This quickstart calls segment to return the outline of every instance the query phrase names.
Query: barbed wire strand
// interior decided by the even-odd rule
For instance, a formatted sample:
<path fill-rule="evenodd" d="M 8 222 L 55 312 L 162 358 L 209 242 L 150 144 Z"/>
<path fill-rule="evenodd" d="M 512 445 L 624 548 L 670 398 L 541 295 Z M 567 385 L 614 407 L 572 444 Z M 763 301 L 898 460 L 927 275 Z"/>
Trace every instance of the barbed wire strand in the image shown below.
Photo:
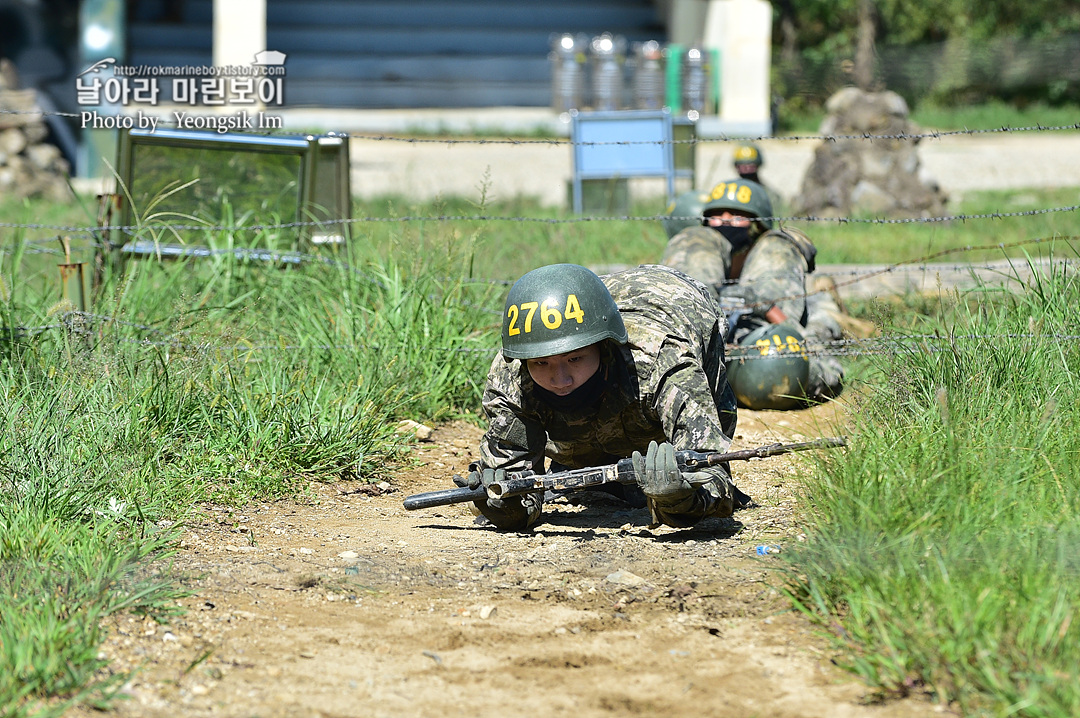
<path fill-rule="evenodd" d="M 1007 258 L 996 264 L 939 265 L 929 264 L 932 259 L 970 252 L 999 251 L 1047 243 L 1063 243 L 1070 246 L 1072 242 L 1080 242 L 1080 235 L 1029 238 L 1008 243 L 996 243 L 950 248 L 916 258 L 891 264 L 878 268 L 858 269 L 835 273 L 810 273 L 806 278 L 842 276 L 850 276 L 850 279 L 800 293 L 751 302 L 739 298 L 721 297 L 721 302 L 738 300 L 742 302 L 737 308 L 747 310 L 774 305 L 782 301 L 805 300 L 820 294 L 833 292 L 881 276 L 914 270 L 940 272 L 949 270 L 970 272 L 978 270 L 994 273 L 1010 281 L 1023 282 L 1017 271 L 1014 263 L 1046 263 L 1028 258 Z M 218 256 L 232 256 L 237 259 L 249 259 L 296 264 L 307 262 L 320 264 L 349 272 L 382 289 L 387 289 L 383 282 L 369 273 L 354 267 L 344 260 L 298 252 L 277 252 L 269 250 L 238 248 L 220 249 L 190 248 L 198 251 L 188 256 L 203 258 Z M 470 277 L 441 277 L 439 281 L 450 283 L 508 286 L 513 284 L 512 280 Z M 1051 266 L 1071 268 L 1078 262 L 1067 259 L 1051 261 Z M 465 301 L 466 305 L 497 316 L 500 312 Z M 726 286 L 740 286 L 739 279 L 725 281 Z M 143 256 L 155 256 L 149 251 Z"/>
<path fill-rule="evenodd" d="M 56 225 L 38 222 L 0 222 L 0 229 L 37 230 L 83 234 L 96 237 L 100 234 L 118 231 L 130 236 L 146 231 L 257 232 L 286 229 L 317 228 L 323 229 L 365 223 L 479 221 L 503 221 L 540 223 L 544 225 L 573 225 L 584 222 L 609 221 L 658 221 L 674 219 L 687 220 L 701 217 L 674 217 L 667 215 L 644 215 L 565 217 L 531 217 L 492 215 L 407 215 L 399 217 L 355 217 L 314 221 L 277 222 L 264 225 L 175 225 L 165 222 L 154 222 L 143 225 L 106 225 L 102 226 Z M 1036 209 L 1020 209 L 1014 212 L 1000 212 L 966 215 L 944 215 L 940 217 L 823 217 L 811 215 L 784 217 L 763 217 L 774 222 L 835 222 L 841 225 L 928 225 L 932 223 L 1025 217 L 1080 211 L 1080 204 L 1058 207 L 1044 207 Z M 30 240 L 30 242 L 50 242 L 56 238 Z M 2 248 L 3 252 L 10 252 L 9 248 Z M 114 246 L 106 242 L 101 246 Z"/>
<path fill-rule="evenodd" d="M 132 236 L 141 231 L 183 231 L 228 232 L 261 231 L 300 228 L 330 228 L 347 225 L 370 223 L 427 222 L 460 222 L 467 221 L 532 223 L 557 225 L 596 222 L 661 221 L 666 220 L 701 220 L 693 216 L 641 215 L 565 217 L 561 218 L 489 215 L 405 215 L 396 217 L 359 217 L 340 219 L 247 225 L 235 225 L 148 223 L 141 225 L 113 225 L 89 226 L 29 223 L 0 222 L 0 229 L 44 230 L 95 235 L 115 231 Z M 999 220 L 1007 218 L 1036 216 L 1062 212 L 1074 212 L 1080 210 L 1080 204 L 1067 206 L 1005 212 L 898 218 L 876 217 L 838 217 L 807 215 L 762 217 L 777 223 L 790 222 L 856 224 L 921 224 L 963 222 L 978 220 Z"/>
<path fill-rule="evenodd" d="M 807 277 L 811 279 L 821 277 L 866 277 L 880 272 L 937 273 L 998 272 L 1007 268 L 1014 259 L 998 260 L 992 263 L 927 263 L 921 259 L 916 259 L 919 264 L 889 265 L 883 269 L 879 263 L 861 266 L 840 264 L 834 265 L 821 265 Z M 233 255 L 237 259 L 248 259 L 278 261 L 271 253 L 258 251 L 249 254 L 240 249 L 212 249 L 198 257 L 212 257 Z M 444 282 L 459 282 L 463 284 L 484 284 L 496 286 L 511 286 L 515 280 L 481 277 L 446 277 L 437 278 Z M 325 258 L 299 253 L 292 259 L 301 260 L 286 263 L 315 262 L 326 264 Z M 25 250 L 24 255 L 50 254 L 60 256 L 64 255 L 62 251 L 43 248 Z M 1080 259 L 1056 259 L 1053 264 L 1071 267 L 1080 263 Z M 601 269 L 607 273 L 618 271 L 613 265 Z M 725 285 L 736 285 L 740 281 L 736 279 L 725 280 Z M 832 269 L 833 266 L 850 266 L 846 269 Z M 348 264 L 340 261 L 335 264 Z"/>
<path fill-rule="evenodd" d="M 916 351 L 937 352 L 953 348 L 959 342 L 971 341 L 1048 340 L 1074 342 L 1080 339 L 1080 334 L 1036 333 L 1029 332 L 998 334 L 973 333 L 967 334 L 901 334 L 878 337 L 829 340 L 809 340 L 798 352 L 770 350 L 763 354 L 754 347 L 735 344 L 726 344 L 728 359 L 743 361 L 766 360 L 791 354 L 813 357 L 858 357 L 905 353 Z M 345 345 L 260 343 L 226 345 L 209 342 L 192 343 L 168 337 L 159 341 L 142 338 L 118 337 L 118 341 L 123 343 L 201 353 L 224 352 L 242 355 L 257 352 L 332 351 L 369 351 L 382 349 L 377 345 L 349 344 Z M 58 314 L 59 321 L 43 325 L 27 327 L 0 328 L 0 339 L 34 337 L 51 330 L 62 329 L 76 335 L 90 336 L 95 333 L 94 323 L 125 327 L 161 334 L 161 329 L 111 316 L 75 311 Z M 481 353 L 494 358 L 497 349 L 487 347 L 429 347 L 435 352 Z"/>

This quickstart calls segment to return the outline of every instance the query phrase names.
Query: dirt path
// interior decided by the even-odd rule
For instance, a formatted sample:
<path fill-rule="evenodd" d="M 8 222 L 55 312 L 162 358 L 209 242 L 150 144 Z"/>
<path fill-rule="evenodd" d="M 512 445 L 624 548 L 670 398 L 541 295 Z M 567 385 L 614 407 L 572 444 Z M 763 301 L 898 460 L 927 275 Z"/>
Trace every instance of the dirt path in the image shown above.
<path fill-rule="evenodd" d="M 431 441 L 416 444 L 416 464 L 400 473 L 385 493 L 369 495 L 359 483 L 317 487 L 309 502 L 284 501 L 237 511 L 207 505 L 185 531 L 175 565 L 193 594 L 183 602 L 188 612 L 165 626 L 124 617 L 113 624 L 103 653 L 117 669 L 144 666 L 125 689 L 131 697 L 114 710 L 118 716 L 516 716 L 730 716 L 892 718 L 945 714 L 943 710 L 917 698 L 869 705 L 870 692 L 831 664 L 828 647 L 769 585 L 770 556 L 758 558 L 756 545 L 789 546 L 801 540 L 791 455 L 736 465 L 736 481 L 758 504 L 728 520 L 708 520 L 690 530 L 648 529 L 648 514 L 596 494 L 581 506 L 560 501 L 547 506 L 547 521 L 530 534 L 503 534 L 475 525 L 473 515 L 462 505 L 407 513 L 401 506 L 404 495 L 447 487 L 449 476 L 467 466 L 481 430 L 459 423 L 437 429 Z M 799 412 L 741 412 L 735 449 L 836 433 L 832 407 Z"/>

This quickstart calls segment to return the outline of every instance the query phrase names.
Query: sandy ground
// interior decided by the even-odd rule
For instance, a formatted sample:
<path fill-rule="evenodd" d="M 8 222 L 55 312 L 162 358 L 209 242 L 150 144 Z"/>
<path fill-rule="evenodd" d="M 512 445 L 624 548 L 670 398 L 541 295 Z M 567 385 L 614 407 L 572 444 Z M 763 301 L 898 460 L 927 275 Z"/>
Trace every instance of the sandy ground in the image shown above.
<path fill-rule="evenodd" d="M 576 504 L 562 500 L 546 506 L 546 521 L 528 534 L 501 534 L 478 524 L 463 505 L 408 512 L 401 506 L 405 495 L 449 487 L 449 477 L 468 465 L 481 430 L 462 423 L 437 428 L 430 441 L 416 443 L 412 463 L 381 488 L 351 483 L 316 486 L 310 500 L 277 502 L 234 509 L 206 505 L 183 531 L 180 552 L 171 566 L 191 592 L 184 615 L 164 625 L 127 616 L 112 622 L 102 652 L 115 670 L 138 669 L 113 713 L 118 716 L 463 716 L 489 718 L 508 716 L 729 716 L 893 718 L 952 714 L 920 696 L 882 698 L 836 667 L 828 642 L 777 593 L 776 555 L 757 556 L 759 544 L 784 549 L 808 538 L 799 525 L 800 498 L 791 479 L 799 459 L 792 455 L 736 464 L 735 480 L 757 503 L 728 520 L 708 519 L 692 529 L 648 528 L 648 512 L 594 493 Z M 837 413 L 832 406 L 797 412 L 741 412 L 735 448 L 835 434 Z M 101 716 L 95 711 L 75 710 L 71 716 Z"/>

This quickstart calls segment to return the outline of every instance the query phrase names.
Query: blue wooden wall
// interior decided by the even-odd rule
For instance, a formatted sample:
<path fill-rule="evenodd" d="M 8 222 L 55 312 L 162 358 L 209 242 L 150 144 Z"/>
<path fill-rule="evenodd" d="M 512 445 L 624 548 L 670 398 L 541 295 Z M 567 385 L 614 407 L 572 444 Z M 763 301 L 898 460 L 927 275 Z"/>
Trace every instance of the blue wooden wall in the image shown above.
<path fill-rule="evenodd" d="M 267 48 L 287 53 L 285 95 L 287 105 L 352 108 L 484 107 L 489 106 L 545 106 L 551 103 L 550 35 L 554 33 L 621 34 L 629 41 L 667 39 L 653 0 L 414 0 L 267 0 Z M 128 64 L 212 65 L 212 0 L 141 0 L 134 5 L 129 26 Z"/>

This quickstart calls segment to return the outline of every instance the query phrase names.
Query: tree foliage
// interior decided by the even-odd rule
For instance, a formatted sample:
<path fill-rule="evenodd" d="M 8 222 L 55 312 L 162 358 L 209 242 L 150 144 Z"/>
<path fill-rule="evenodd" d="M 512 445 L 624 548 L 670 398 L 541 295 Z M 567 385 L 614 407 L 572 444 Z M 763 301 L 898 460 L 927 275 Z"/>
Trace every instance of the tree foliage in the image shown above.
<path fill-rule="evenodd" d="M 1080 3 L 1063 0 L 1029 0 L 1021 3 L 1014 0 L 873 0 L 880 20 L 877 41 L 882 44 L 908 44 L 938 42 L 957 37 L 980 40 L 1006 35 L 1035 38 L 1080 31 Z M 798 29 L 800 46 L 807 49 L 815 47 L 854 47 L 860 0 L 796 0 L 777 3 L 774 10 L 777 20 L 783 12 L 791 13 Z"/>
<path fill-rule="evenodd" d="M 800 97 L 809 102 L 821 101 L 839 86 L 852 83 L 852 65 L 859 42 L 859 6 L 866 1 L 873 5 L 878 84 L 900 92 L 912 103 L 925 99 L 947 102 L 960 102 L 975 99 L 1032 99 L 1076 102 L 1080 97 L 1080 53 L 1071 54 L 1080 41 L 1080 3 L 1075 0 L 810 0 L 774 0 L 774 39 L 778 53 L 776 84 L 785 98 Z"/>

